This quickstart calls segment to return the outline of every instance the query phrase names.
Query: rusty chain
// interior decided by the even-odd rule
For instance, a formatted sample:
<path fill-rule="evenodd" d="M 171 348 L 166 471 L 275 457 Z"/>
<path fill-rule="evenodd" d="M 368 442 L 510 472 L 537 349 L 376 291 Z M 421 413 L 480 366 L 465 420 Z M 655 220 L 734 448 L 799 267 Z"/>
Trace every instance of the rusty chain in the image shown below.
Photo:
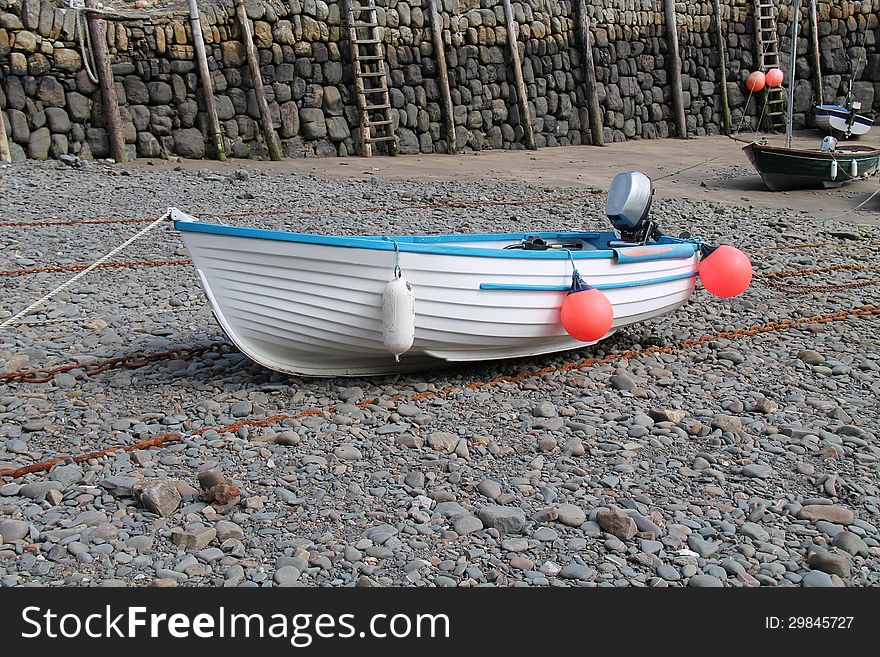
<path fill-rule="evenodd" d="M 773 288 L 794 293 L 812 293 L 835 292 L 861 288 L 875 285 L 877 281 L 863 280 L 850 283 L 828 284 L 802 284 L 783 281 L 788 278 L 828 273 L 838 271 L 877 271 L 880 266 L 855 263 L 840 263 L 818 268 L 806 269 L 786 270 L 756 274 L 754 278 Z"/>
<path fill-rule="evenodd" d="M 88 364 L 70 364 L 53 368 L 40 370 L 25 370 L 0 374 L 0 382 L 11 383 L 44 383 L 52 380 L 59 374 L 79 370 L 85 375 L 90 377 L 112 369 L 136 369 L 161 360 L 188 360 L 208 352 L 230 348 L 230 344 L 224 341 L 216 341 L 200 347 L 188 347 L 176 348 L 147 354 L 139 352 L 102 360 Z"/>
<path fill-rule="evenodd" d="M 117 262 L 105 262 L 97 265 L 98 268 L 118 269 L 142 267 L 177 266 L 191 264 L 191 260 L 187 259 L 175 260 L 139 261 Z M 0 277 L 13 277 L 29 275 L 41 273 L 76 272 L 86 270 L 90 265 L 68 265 L 66 266 L 59 266 L 40 268 L 16 270 L 8 270 L 0 271 Z"/>

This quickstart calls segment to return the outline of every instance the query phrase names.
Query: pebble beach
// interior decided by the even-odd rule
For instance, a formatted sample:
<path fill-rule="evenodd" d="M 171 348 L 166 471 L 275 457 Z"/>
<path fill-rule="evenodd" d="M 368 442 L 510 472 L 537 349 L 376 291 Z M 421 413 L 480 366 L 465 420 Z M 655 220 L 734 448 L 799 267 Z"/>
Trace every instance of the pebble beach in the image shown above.
<path fill-rule="evenodd" d="M 396 377 L 312 379 L 262 369 L 232 347 L 211 314 L 181 239 L 165 224 L 112 260 L 139 265 L 101 268 L 74 283 L 22 322 L 0 331 L 0 373 L 27 372 L 42 382 L 0 378 L 0 470 L 11 471 L 61 457 L 50 469 L 0 480 L 0 585 L 14 586 L 414 586 L 859 587 L 880 585 L 880 403 L 880 315 L 876 314 L 878 226 L 868 207 L 835 220 L 819 220 L 810 212 L 657 194 L 653 214 L 668 235 L 688 231 L 708 241 L 734 244 L 751 257 L 756 279 L 741 297 L 720 300 L 699 289 L 679 311 L 621 331 L 596 346 L 543 357 L 445 367 Z M 606 229 L 604 188 L 478 178 L 442 180 L 385 177 L 379 165 L 353 167 L 349 178 L 277 171 L 242 163 L 223 168 L 132 167 L 74 161 L 30 162 L 0 169 L 0 222 L 71 222 L 0 228 L 0 322 L 21 310 L 147 225 L 86 221 L 157 218 L 171 205 L 208 221 L 331 234 L 448 233 Z M 76 455 L 147 441 L 169 433 L 179 438 L 141 449 L 118 450 L 75 463 Z M 125 366 L 94 367 L 119 356 L 164 354 Z"/>

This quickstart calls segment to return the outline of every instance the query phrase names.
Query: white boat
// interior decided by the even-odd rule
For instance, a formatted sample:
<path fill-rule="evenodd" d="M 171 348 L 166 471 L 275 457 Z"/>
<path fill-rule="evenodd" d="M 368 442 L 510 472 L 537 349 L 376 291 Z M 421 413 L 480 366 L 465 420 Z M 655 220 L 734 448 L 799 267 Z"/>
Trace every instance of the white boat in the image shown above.
<path fill-rule="evenodd" d="M 819 105 L 815 107 L 815 116 L 817 127 L 825 132 L 846 137 L 856 137 L 866 134 L 874 124 L 871 118 L 855 113 L 861 106 L 854 102 L 850 108 L 834 105 Z"/>
<path fill-rule="evenodd" d="M 586 344 L 570 337 L 560 322 L 560 306 L 570 288 L 574 265 L 587 283 L 603 292 L 613 307 L 613 323 L 605 338 L 621 328 L 673 311 L 685 303 L 694 291 L 700 254 L 700 241 L 661 236 L 652 222 L 643 222 L 642 243 L 622 240 L 616 232 L 509 233 L 505 234 L 342 237 L 203 223 L 173 208 L 169 213 L 186 244 L 212 310 L 229 339 L 248 357 L 267 368 L 287 373 L 315 376 L 358 376 L 412 371 L 449 361 L 479 361 L 530 356 L 579 348 Z M 383 317 L 383 294 L 397 267 L 416 297 L 412 344 L 397 362 L 386 346 L 387 317 Z"/>

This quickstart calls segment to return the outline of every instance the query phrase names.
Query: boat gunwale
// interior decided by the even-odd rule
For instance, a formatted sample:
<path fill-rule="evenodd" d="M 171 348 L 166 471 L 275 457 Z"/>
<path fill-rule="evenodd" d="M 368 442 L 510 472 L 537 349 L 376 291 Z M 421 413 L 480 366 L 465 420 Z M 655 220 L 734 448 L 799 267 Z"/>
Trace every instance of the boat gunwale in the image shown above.
<path fill-rule="evenodd" d="M 631 248 L 640 248 L 653 245 L 690 245 L 695 253 L 701 248 L 697 241 L 666 236 L 649 245 L 634 244 L 630 247 L 618 247 L 611 249 L 568 250 L 560 249 L 542 251 L 458 246 L 454 242 L 472 242 L 502 240 L 519 240 L 532 235 L 549 239 L 581 239 L 585 241 L 597 240 L 606 236 L 610 240 L 618 238 L 613 231 L 561 232 L 537 232 L 400 236 L 334 236 L 270 229 L 235 226 L 187 220 L 176 220 L 172 223 L 177 231 L 225 236 L 337 247 L 387 251 L 395 251 L 439 255 L 525 259 L 616 259 L 618 252 Z M 682 260 L 680 255 L 668 258 L 657 257 L 656 260 Z"/>
<path fill-rule="evenodd" d="M 783 146 L 764 145 L 755 143 L 750 143 L 742 148 L 748 155 L 751 150 L 765 153 L 778 154 L 809 159 L 818 159 L 824 161 L 844 158 L 867 157 L 880 157 L 880 148 L 857 144 L 846 144 L 841 150 L 831 151 L 823 151 L 816 149 L 801 149 L 787 148 Z"/>

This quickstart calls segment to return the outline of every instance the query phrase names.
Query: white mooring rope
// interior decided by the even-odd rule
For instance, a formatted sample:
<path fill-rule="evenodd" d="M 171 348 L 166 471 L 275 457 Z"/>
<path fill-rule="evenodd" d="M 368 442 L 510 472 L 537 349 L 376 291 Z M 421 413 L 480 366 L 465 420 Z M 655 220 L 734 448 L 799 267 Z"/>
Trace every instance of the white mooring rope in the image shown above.
<path fill-rule="evenodd" d="M 167 219 L 170 215 L 166 214 L 154 221 L 124 242 L 106 254 L 82 271 L 78 273 L 42 297 L 20 312 L 8 318 L 0 324 L 0 330 L 5 329 L 41 306 L 47 301 L 83 277 L 120 252 L 128 246 L 142 237 L 154 228 Z"/>

